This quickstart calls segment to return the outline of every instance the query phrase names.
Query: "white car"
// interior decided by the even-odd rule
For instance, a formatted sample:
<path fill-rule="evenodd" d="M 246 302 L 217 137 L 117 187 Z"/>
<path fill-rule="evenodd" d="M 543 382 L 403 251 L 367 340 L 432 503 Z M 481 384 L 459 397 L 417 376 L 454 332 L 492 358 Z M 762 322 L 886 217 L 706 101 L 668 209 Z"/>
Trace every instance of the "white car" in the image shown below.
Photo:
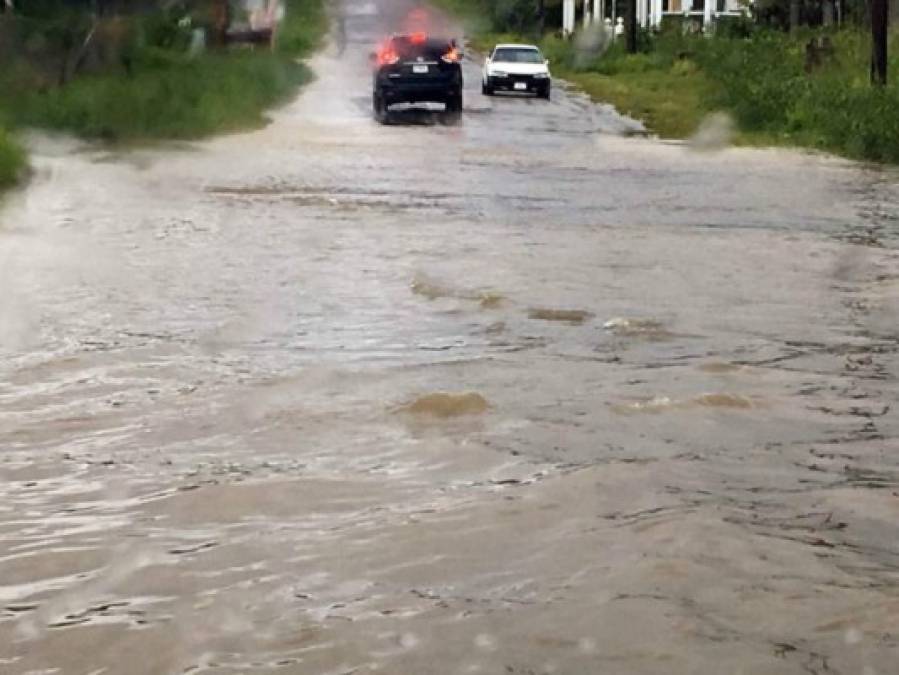
<path fill-rule="evenodd" d="M 497 44 L 485 62 L 482 78 L 482 94 L 491 95 L 498 90 L 504 90 L 516 92 L 534 92 L 538 97 L 548 99 L 551 91 L 551 76 L 547 61 L 536 46 L 521 44 Z"/>

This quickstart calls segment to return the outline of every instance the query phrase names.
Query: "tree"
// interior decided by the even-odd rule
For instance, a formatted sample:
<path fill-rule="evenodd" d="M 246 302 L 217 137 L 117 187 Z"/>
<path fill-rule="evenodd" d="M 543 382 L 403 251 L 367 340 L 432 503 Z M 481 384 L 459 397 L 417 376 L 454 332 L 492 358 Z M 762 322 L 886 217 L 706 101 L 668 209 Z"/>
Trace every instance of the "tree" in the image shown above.
<path fill-rule="evenodd" d="M 794 31 L 799 27 L 800 13 L 800 0 L 790 0 L 789 9 L 789 27 L 790 31 Z"/>
<path fill-rule="evenodd" d="M 888 0 L 871 0 L 872 53 L 871 68 L 871 77 L 872 83 L 878 86 L 885 86 L 887 82 L 887 49 L 889 14 Z"/>
<path fill-rule="evenodd" d="M 636 0 L 627 0 L 625 19 L 625 30 L 626 48 L 627 52 L 633 54 L 637 52 L 637 4 Z M 713 0 L 706 0 L 707 3 Z"/>
<path fill-rule="evenodd" d="M 227 36 L 227 32 L 230 22 L 230 11 L 229 0 L 212 0 L 212 43 L 220 47 L 225 45 Z"/>

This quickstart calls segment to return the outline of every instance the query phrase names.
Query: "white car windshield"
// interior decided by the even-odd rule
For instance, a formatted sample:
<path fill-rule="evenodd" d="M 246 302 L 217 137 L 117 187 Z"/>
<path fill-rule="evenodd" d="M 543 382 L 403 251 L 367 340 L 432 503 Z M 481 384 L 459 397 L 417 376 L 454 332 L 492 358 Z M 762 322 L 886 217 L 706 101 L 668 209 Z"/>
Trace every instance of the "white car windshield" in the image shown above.
<path fill-rule="evenodd" d="M 494 53 L 493 62 L 510 63 L 527 63 L 534 64 L 543 62 L 543 58 L 539 50 L 531 48 L 497 48 Z"/>

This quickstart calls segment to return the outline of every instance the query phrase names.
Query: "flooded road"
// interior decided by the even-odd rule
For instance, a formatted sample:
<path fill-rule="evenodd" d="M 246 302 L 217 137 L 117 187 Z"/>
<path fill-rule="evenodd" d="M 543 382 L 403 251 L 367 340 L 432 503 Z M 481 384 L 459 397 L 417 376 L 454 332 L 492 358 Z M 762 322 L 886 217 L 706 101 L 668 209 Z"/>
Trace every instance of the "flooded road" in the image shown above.
<path fill-rule="evenodd" d="M 346 0 L 346 50 L 326 49 L 312 64 L 320 78 L 265 129 L 196 144 L 124 152 L 42 137 L 34 140 L 37 175 L 29 188 L 5 200 L 0 223 L 0 672 L 76 675 L 181 673 L 412 674 L 890 674 L 899 662 L 899 329 L 899 174 L 835 159 L 780 150 L 730 150 L 709 154 L 632 135 L 640 126 L 557 86 L 552 101 L 481 96 L 475 54 L 466 65 L 466 112 L 459 126 L 441 126 L 425 114 L 408 114 L 389 127 L 371 121 L 368 54 L 390 15 L 378 2 Z"/>

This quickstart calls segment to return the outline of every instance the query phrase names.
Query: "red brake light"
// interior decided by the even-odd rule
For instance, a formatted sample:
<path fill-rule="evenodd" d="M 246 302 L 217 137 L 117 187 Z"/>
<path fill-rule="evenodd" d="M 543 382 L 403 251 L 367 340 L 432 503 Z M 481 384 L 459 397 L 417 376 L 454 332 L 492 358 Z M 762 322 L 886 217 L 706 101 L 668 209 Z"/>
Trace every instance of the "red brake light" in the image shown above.
<path fill-rule="evenodd" d="M 399 55 L 389 43 L 379 49 L 377 55 L 377 61 L 379 66 L 392 65 L 399 61 Z"/>
<path fill-rule="evenodd" d="M 427 40 L 427 34 L 423 32 L 417 32 L 410 35 L 409 39 L 412 44 L 424 44 Z"/>
<path fill-rule="evenodd" d="M 443 60 L 448 63 L 456 63 L 460 61 L 460 55 L 458 49 L 452 46 L 449 51 L 442 56 Z"/>

